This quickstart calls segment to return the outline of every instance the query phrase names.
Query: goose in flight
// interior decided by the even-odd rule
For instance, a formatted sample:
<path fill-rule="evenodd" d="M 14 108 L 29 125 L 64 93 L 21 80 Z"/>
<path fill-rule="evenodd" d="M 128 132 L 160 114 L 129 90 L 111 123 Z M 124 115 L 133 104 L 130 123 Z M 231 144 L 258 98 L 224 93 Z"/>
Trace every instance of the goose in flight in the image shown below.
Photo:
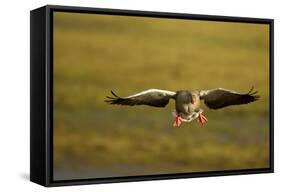
<path fill-rule="evenodd" d="M 138 105 L 146 105 L 154 107 L 164 107 L 168 104 L 170 99 L 175 100 L 175 109 L 172 113 L 175 117 L 173 127 L 179 127 L 182 122 L 190 122 L 195 119 L 201 124 L 205 124 L 209 120 L 202 114 L 204 110 L 200 108 L 200 101 L 203 100 L 206 106 L 211 109 L 218 109 L 233 105 L 237 105 L 246 104 L 250 103 L 259 99 L 258 91 L 253 91 L 253 87 L 246 93 L 238 93 L 238 92 L 222 88 L 218 88 L 209 90 L 197 90 L 193 91 L 185 90 L 176 91 L 176 92 L 164 90 L 156 89 L 149 89 L 135 94 L 130 96 L 124 97 L 120 97 L 116 95 L 112 90 L 111 92 L 112 96 L 107 96 L 105 102 L 109 103 L 109 104 L 133 106 Z"/>

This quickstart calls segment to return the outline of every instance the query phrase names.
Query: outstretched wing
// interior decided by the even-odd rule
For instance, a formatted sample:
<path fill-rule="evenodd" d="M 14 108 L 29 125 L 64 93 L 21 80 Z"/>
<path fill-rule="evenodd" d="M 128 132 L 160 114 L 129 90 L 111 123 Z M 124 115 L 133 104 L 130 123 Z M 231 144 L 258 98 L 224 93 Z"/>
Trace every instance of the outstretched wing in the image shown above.
<path fill-rule="evenodd" d="M 200 91 L 200 99 L 203 99 L 205 104 L 210 108 L 213 109 L 217 109 L 232 105 L 236 105 L 247 104 L 251 102 L 253 102 L 259 99 L 260 97 L 261 96 L 257 95 L 258 91 L 253 91 L 253 86 L 248 93 L 243 94 L 230 90 L 225 89 L 223 88 L 219 88 L 210 90 L 206 90 Z"/>
<path fill-rule="evenodd" d="M 127 105 L 131 106 L 138 105 L 147 105 L 155 107 L 164 107 L 169 103 L 169 99 L 174 97 L 176 93 L 175 92 L 157 89 L 150 89 L 145 91 L 126 97 L 121 97 L 117 96 L 112 90 L 111 92 L 113 96 L 107 96 L 107 99 L 104 101 L 112 104 Z"/>

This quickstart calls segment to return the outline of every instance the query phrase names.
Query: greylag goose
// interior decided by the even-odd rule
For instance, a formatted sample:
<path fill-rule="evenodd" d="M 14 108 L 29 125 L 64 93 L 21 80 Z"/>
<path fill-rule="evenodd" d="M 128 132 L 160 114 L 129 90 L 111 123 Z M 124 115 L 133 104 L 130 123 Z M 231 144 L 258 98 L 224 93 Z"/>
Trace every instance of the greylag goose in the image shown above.
<path fill-rule="evenodd" d="M 116 95 L 112 90 L 111 92 L 112 96 L 107 96 L 105 102 L 111 104 L 132 106 L 137 105 L 146 105 L 154 107 L 164 107 L 168 104 L 170 99 L 175 99 L 175 109 L 172 113 L 175 117 L 173 127 L 179 127 L 184 122 L 190 122 L 195 119 L 201 124 L 205 124 L 209 120 L 202 114 L 204 110 L 200 108 L 200 101 L 203 100 L 206 106 L 211 109 L 218 109 L 229 106 L 234 105 L 248 104 L 259 99 L 258 91 L 253 91 L 253 87 L 246 93 L 240 93 L 230 90 L 222 88 L 215 88 L 217 89 L 194 91 L 184 90 L 176 91 L 176 92 L 164 90 L 156 89 L 149 89 L 135 94 L 130 96 L 124 97 L 120 97 Z"/>

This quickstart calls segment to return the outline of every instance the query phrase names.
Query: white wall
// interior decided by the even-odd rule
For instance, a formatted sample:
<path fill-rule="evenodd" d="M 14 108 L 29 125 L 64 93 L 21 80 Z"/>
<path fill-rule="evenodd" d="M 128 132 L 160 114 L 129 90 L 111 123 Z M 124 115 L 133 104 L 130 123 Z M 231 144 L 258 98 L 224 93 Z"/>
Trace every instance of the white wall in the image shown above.
<path fill-rule="evenodd" d="M 0 46 L 1 50 L 0 55 L 0 127 L 1 131 L 0 136 L 0 191 L 14 190 L 29 191 L 45 191 L 49 190 L 56 191 L 122 191 L 150 191 L 154 190 L 169 191 L 217 191 L 215 192 L 226 191 L 265 191 L 271 188 L 276 188 L 280 186 L 281 177 L 280 170 L 280 127 L 281 119 L 276 117 L 280 116 L 281 105 L 278 99 L 281 95 L 280 91 L 277 87 L 281 79 L 277 75 L 281 73 L 280 66 L 280 40 L 281 28 L 280 21 L 281 17 L 280 6 L 277 0 L 271 0 L 263 1 L 257 0 L 253 1 L 237 0 L 228 1 L 224 0 L 214 0 L 210 1 L 194 0 L 193 1 L 183 0 L 158 1 L 154 0 L 95 0 L 90 1 L 80 0 L 73 0 L 57 1 L 53 0 L 45 1 L 32 0 L 26 1 L 17 1 L 12 0 L 1 2 L 0 33 Z M 275 111 L 276 116 L 275 125 L 275 174 L 265 174 L 221 177 L 186 179 L 127 183 L 64 187 L 48 189 L 32 183 L 28 181 L 29 169 L 29 10 L 36 8 L 46 4 L 58 4 L 82 6 L 127 9 L 175 12 L 220 15 L 271 18 L 275 19 Z"/>

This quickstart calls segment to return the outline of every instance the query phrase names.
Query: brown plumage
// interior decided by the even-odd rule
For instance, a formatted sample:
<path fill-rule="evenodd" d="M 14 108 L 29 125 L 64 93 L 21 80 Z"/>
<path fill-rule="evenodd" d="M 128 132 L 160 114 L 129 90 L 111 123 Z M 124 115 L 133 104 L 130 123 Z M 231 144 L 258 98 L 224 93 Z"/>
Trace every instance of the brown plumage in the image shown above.
<path fill-rule="evenodd" d="M 203 91 L 200 92 L 200 99 L 204 100 L 204 103 L 211 109 L 217 109 L 232 105 L 236 105 L 247 104 L 256 100 L 260 97 L 257 95 L 258 91 L 253 91 L 253 86 L 248 93 L 242 94 L 229 90 L 221 88 L 211 90 Z"/>
<path fill-rule="evenodd" d="M 111 90 L 112 96 L 107 96 L 106 102 L 110 104 L 135 106 L 133 105 L 146 105 L 156 107 L 164 107 L 168 104 L 170 99 L 174 99 L 176 111 L 172 113 L 177 117 L 174 123 L 174 127 L 179 127 L 182 122 L 189 122 L 197 118 L 200 123 L 203 124 L 207 122 L 207 118 L 202 115 L 203 111 L 200 107 L 200 100 L 203 100 L 206 106 L 211 109 L 218 109 L 229 106 L 234 105 L 248 104 L 259 99 L 258 92 L 253 90 L 253 86 L 247 93 L 240 93 L 230 90 L 222 88 L 213 89 L 209 90 L 193 91 L 184 90 L 175 92 L 165 90 L 155 89 L 150 89 L 130 96 L 124 97 L 119 97 Z"/>

